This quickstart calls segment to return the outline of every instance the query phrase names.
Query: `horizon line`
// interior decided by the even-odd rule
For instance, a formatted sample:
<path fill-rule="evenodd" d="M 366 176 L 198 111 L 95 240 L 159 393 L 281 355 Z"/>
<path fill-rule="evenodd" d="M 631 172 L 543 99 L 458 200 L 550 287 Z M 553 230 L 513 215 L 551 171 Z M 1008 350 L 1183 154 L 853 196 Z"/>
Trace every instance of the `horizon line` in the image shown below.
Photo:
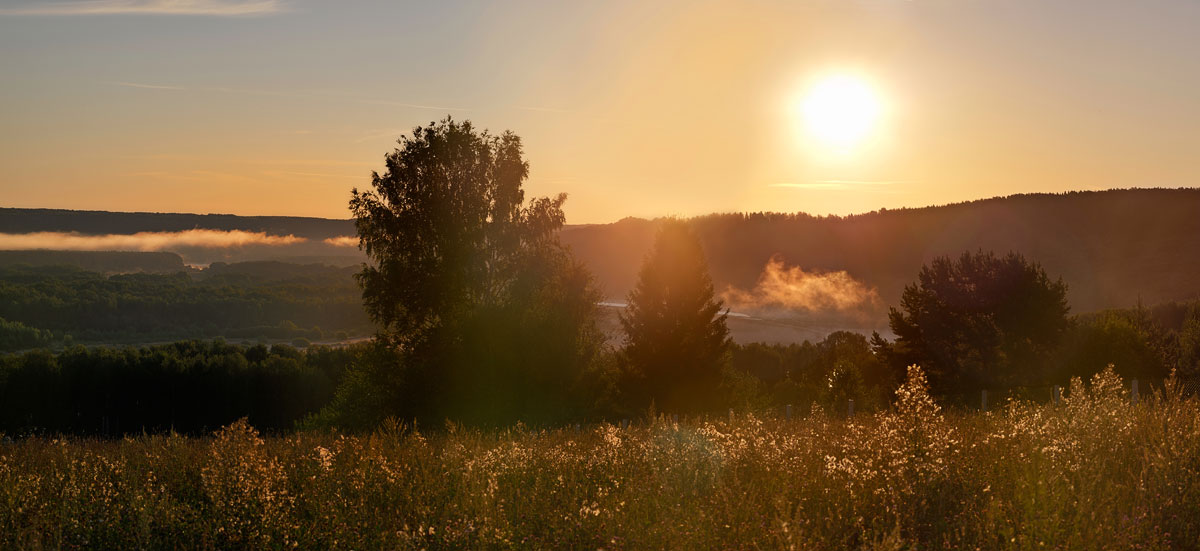
<path fill-rule="evenodd" d="M 805 215 L 817 218 L 848 218 L 880 213 L 887 211 L 916 210 L 950 207 L 999 200 L 1036 196 L 1064 196 L 1076 194 L 1087 194 L 1121 192 L 1170 191 L 1185 192 L 1200 192 L 1200 186 L 1160 187 L 1136 187 L 1072 190 L 1052 192 L 1025 192 L 970 199 L 956 202 L 940 203 L 909 207 L 881 207 L 875 210 L 844 214 L 815 214 L 803 211 L 716 211 L 688 216 L 662 215 L 650 217 L 627 215 L 611 221 L 566 223 L 563 227 L 603 225 L 613 224 L 629 219 L 647 221 L 654 221 L 669 218 L 678 218 L 689 220 L 711 216 L 717 216 L 737 214 Z M 247 218 L 299 218 L 332 221 L 354 221 L 353 217 L 342 218 L 297 214 L 240 214 L 229 212 L 195 212 L 135 210 L 125 211 L 94 209 L 78 209 L 63 207 L 0 206 L 0 211 L 9 210 L 30 210 L 63 211 L 84 213 L 141 214 L 164 215 L 213 216 L 231 216 Z"/>

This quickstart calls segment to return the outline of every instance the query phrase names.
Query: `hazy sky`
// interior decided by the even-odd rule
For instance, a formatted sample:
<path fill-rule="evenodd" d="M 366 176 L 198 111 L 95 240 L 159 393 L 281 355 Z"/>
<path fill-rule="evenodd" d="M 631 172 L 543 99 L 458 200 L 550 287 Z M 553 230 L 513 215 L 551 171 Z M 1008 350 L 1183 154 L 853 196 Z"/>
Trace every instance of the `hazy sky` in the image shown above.
<path fill-rule="evenodd" d="M 350 187 L 364 187 L 400 134 L 447 115 L 523 136 L 531 169 L 526 196 L 567 192 L 570 223 L 607 222 L 626 216 L 689 215 L 718 211 L 799 211 L 840 214 L 1022 193 L 1117 187 L 1200 186 L 1200 1 L 887 0 L 692 2 L 637 1 L 457 2 L 270 0 L 0 0 L 0 206 L 346 217 Z M 847 151 L 821 146 L 805 131 L 798 108 L 809 89 L 830 75 L 850 75 L 869 85 L 879 101 L 879 117 L 864 140 Z"/>

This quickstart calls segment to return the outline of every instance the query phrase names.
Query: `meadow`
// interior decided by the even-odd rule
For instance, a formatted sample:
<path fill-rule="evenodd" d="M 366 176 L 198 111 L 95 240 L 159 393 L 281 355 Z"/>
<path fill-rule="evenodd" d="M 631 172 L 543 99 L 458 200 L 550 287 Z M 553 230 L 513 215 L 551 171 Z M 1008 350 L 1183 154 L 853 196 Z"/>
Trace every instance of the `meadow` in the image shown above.
<path fill-rule="evenodd" d="M 368 435 L 309 432 L 264 437 L 242 421 L 201 439 L 161 434 L 115 440 L 28 438 L 0 443 L 0 548 L 32 549 L 875 549 L 1200 549 L 1200 401 L 1184 397 L 1170 379 L 1163 390 L 1132 404 L 1125 383 L 1108 369 L 1086 382 L 1074 379 L 1061 404 L 1010 401 L 989 413 L 944 411 L 929 397 L 921 370 L 912 367 L 890 410 L 847 417 L 817 410 L 791 420 L 747 413 L 676 423 L 662 416 L 625 427 L 609 424 L 546 430 L 521 427 L 483 432 L 450 424 L 432 431 L 393 422 Z"/>

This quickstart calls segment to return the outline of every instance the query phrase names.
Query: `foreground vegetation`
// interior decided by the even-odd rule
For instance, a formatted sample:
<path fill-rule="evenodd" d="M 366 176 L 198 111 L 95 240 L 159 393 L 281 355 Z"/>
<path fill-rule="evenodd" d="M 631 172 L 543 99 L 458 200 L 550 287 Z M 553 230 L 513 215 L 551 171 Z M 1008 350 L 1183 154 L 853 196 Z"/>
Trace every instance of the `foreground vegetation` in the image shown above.
<path fill-rule="evenodd" d="M 311 346 L 302 350 L 286 345 L 233 345 L 218 341 L 183 341 L 165 345 L 119 348 L 74 346 L 57 354 L 41 349 L 18 355 L 0 355 L 0 432 L 15 436 L 33 434 L 68 434 L 80 436 L 116 436 L 170 431 L 201 436 L 244 417 L 255 428 L 272 433 L 292 429 L 296 423 L 328 403 L 348 366 L 353 366 L 372 350 L 368 343 L 339 347 Z"/>
<path fill-rule="evenodd" d="M 1013 402 L 990 414 L 943 412 L 927 394 L 923 374 L 913 368 L 890 411 L 844 419 L 817 411 L 799 420 L 745 416 L 673 424 L 662 418 L 625 428 L 608 424 L 548 431 L 517 428 L 483 432 L 449 425 L 432 433 L 393 422 L 362 436 L 314 432 L 264 438 L 240 421 L 207 438 L 152 436 L 117 441 L 30 439 L 0 445 L 0 545 L 7 548 L 193 548 L 449 549 L 472 548 L 700 549 L 727 548 L 864 549 L 938 548 L 1021 549 L 1196 549 L 1200 539 L 1200 402 L 1182 397 L 1169 380 L 1165 392 L 1133 405 L 1122 381 L 1109 370 L 1085 384 L 1075 380 L 1061 405 Z"/>

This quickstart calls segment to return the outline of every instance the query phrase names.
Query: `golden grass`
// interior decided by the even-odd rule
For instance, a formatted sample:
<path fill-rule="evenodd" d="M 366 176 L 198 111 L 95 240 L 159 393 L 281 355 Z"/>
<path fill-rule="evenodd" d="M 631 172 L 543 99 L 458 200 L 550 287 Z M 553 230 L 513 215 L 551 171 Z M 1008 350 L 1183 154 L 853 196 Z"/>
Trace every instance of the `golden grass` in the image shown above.
<path fill-rule="evenodd" d="M 511 430 L 482 432 L 454 427 L 427 435 L 393 423 L 363 437 L 311 432 L 265 439 L 242 422 L 205 439 L 153 436 L 116 441 L 28 439 L 0 447 L 0 546 L 7 548 L 352 549 L 1197 549 L 1200 539 L 1200 404 L 1171 390 L 1132 406 L 1120 380 L 1108 370 L 1086 385 L 1076 380 L 1062 406 L 1014 402 L 993 413 L 945 413 L 926 395 L 923 376 L 913 368 L 892 411 L 843 419 L 819 414 L 792 421 L 741 416 L 731 420 L 674 424 L 662 419 L 625 429 L 606 424 L 576 430 Z"/>

